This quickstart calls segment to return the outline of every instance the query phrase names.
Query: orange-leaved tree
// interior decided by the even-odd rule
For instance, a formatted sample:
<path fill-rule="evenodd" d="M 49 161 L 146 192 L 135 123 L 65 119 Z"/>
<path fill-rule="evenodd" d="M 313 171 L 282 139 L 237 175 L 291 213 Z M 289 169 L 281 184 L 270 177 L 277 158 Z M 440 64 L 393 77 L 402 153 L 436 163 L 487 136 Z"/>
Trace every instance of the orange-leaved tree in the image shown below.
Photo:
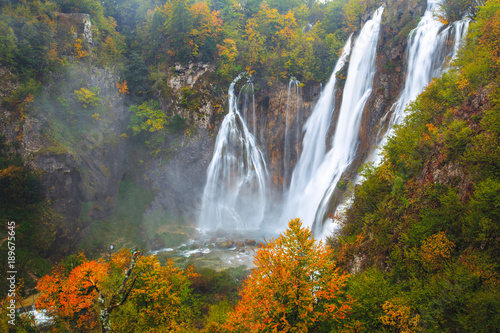
<path fill-rule="evenodd" d="M 48 275 L 40 279 L 37 285 L 40 295 L 36 305 L 38 309 L 45 309 L 49 315 L 56 319 L 56 325 L 51 329 L 65 331 L 76 329 L 82 331 L 92 331 L 98 329 L 100 325 L 102 331 L 109 331 L 109 314 L 111 310 L 124 303 L 133 285 L 129 278 L 135 262 L 137 252 L 132 256 L 130 251 L 124 249 L 114 255 L 108 260 L 89 261 L 83 254 L 71 257 L 65 262 L 60 264 Z M 97 307 L 101 309 L 100 313 L 97 312 Z"/>
<path fill-rule="evenodd" d="M 241 292 L 241 299 L 225 325 L 225 329 L 231 332 L 327 332 L 334 330 L 347 330 L 346 318 L 353 302 L 350 296 L 345 294 L 344 289 L 349 276 L 339 272 L 332 260 L 331 251 L 321 241 L 317 242 L 313 237 L 309 228 L 303 228 L 300 219 L 294 219 L 289 222 L 289 228 L 276 239 L 272 239 L 256 252 L 254 263 L 256 267 L 245 283 Z"/>

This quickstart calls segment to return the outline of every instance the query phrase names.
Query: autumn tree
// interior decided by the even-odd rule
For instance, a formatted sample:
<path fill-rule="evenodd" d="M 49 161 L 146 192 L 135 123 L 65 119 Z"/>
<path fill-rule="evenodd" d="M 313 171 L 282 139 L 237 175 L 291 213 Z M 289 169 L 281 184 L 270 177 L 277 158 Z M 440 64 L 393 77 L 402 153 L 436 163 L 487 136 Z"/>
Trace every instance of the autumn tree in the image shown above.
<path fill-rule="evenodd" d="M 348 25 L 353 28 L 357 27 L 361 25 L 363 16 L 367 12 L 368 8 L 372 5 L 372 0 L 349 0 L 347 4 L 345 5 L 344 10 L 344 14 Z"/>
<path fill-rule="evenodd" d="M 219 17 L 218 11 L 211 11 L 206 2 L 202 1 L 193 4 L 190 9 L 193 19 L 193 25 L 189 33 L 190 37 L 189 45 L 191 50 L 191 57 L 195 59 L 199 59 L 204 61 L 208 61 L 212 60 L 213 56 L 216 52 L 217 46 L 217 42 L 222 31 L 222 21 Z"/>
<path fill-rule="evenodd" d="M 241 299 L 233 313 L 231 313 L 225 328 L 232 332 L 261 332 L 265 331 L 282 332 L 328 332 L 336 328 L 341 329 L 346 327 L 345 320 L 354 301 L 343 291 L 349 276 L 339 272 L 331 258 L 331 252 L 321 241 L 317 242 L 313 237 L 309 228 L 303 228 L 299 219 L 294 219 L 289 222 L 288 229 L 276 239 L 272 239 L 256 252 L 254 263 L 256 267 L 245 283 L 241 292 Z"/>
<path fill-rule="evenodd" d="M 169 332 L 186 332 L 195 314 L 192 307 L 194 300 L 192 296 L 191 279 L 197 276 L 192 269 L 182 270 L 174 266 L 170 259 L 165 265 L 161 265 L 156 256 L 146 256 L 139 259 L 135 269 L 137 276 L 136 284 L 130 294 L 128 306 L 119 309 L 112 319 L 116 326 L 112 327 L 118 332 L 150 332 L 154 331 Z"/>
<path fill-rule="evenodd" d="M 124 249 L 115 254 L 107 261 L 103 259 L 90 261 L 82 254 L 71 257 L 56 267 L 51 274 L 45 276 L 38 281 L 37 288 L 41 294 L 37 301 L 37 308 L 46 310 L 48 314 L 56 319 L 58 323 L 54 329 L 71 330 L 75 328 L 80 330 L 91 331 L 101 327 L 102 332 L 110 331 L 110 325 L 109 317 L 112 310 L 123 304 L 126 300 L 134 283 L 130 278 L 137 256 L 137 252 L 132 256 L 129 251 Z"/>

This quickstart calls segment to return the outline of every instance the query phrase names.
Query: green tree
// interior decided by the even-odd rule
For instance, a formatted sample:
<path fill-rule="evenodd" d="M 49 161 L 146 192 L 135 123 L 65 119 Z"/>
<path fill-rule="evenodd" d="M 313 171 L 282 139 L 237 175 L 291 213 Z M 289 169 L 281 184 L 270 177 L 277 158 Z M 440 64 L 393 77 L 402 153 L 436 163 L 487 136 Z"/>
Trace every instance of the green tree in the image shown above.
<path fill-rule="evenodd" d="M 444 0 L 442 4 L 440 13 L 438 14 L 441 19 L 445 21 L 445 23 L 452 23 L 462 19 L 466 16 L 475 17 L 477 9 L 477 0 Z"/>
<path fill-rule="evenodd" d="M 165 114 L 161 109 L 159 102 L 153 100 L 151 101 L 147 101 L 138 106 L 137 105 L 133 105 L 129 107 L 130 116 L 130 120 L 129 129 L 130 127 L 135 135 L 141 132 L 141 131 L 154 132 L 161 130 L 168 124 L 168 118 Z"/>

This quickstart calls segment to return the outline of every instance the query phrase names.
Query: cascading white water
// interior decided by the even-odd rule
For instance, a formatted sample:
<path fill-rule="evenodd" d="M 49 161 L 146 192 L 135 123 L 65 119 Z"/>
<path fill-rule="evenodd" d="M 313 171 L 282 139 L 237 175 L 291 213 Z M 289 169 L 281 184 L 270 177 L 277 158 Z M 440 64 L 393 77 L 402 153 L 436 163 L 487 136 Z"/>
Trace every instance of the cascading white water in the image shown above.
<path fill-rule="evenodd" d="M 263 219 L 266 206 L 266 197 L 268 172 L 264 157 L 262 153 L 257 146 L 255 138 L 248 129 L 245 121 L 238 110 L 237 100 L 234 93 L 235 83 L 246 75 L 242 73 L 231 84 L 229 90 L 229 112 L 225 117 L 217 136 L 212 160 L 207 171 L 207 182 L 204 189 L 198 224 L 200 229 L 204 231 L 221 229 L 230 230 L 239 230 L 258 229 Z"/>
<path fill-rule="evenodd" d="M 468 17 L 454 23 L 445 29 L 443 29 L 443 24 L 436 20 L 434 13 L 440 9 L 441 1 L 429 0 L 424 15 L 418 25 L 409 35 L 407 50 L 408 56 L 408 67 L 407 74 L 403 91 L 397 101 L 392 108 L 393 112 L 387 130 L 378 144 L 372 153 L 369 157 L 367 162 L 371 162 L 376 166 L 380 165 L 382 160 L 381 152 L 388 139 L 394 132 L 394 126 L 403 123 L 405 116 L 404 112 L 407 106 L 420 94 L 433 78 L 441 74 L 447 58 L 454 59 L 457 55 L 460 45 L 466 36 L 470 21 Z M 449 39 L 452 32 L 454 44 L 450 55 L 443 52 L 446 48 L 446 43 Z M 337 211 L 342 211 L 349 207 L 352 202 L 352 197 L 345 200 L 337 209 Z M 359 183 L 363 181 L 362 177 L 358 175 L 354 183 Z"/>
<path fill-rule="evenodd" d="M 301 132 L 300 120 L 300 99 L 299 86 L 300 82 L 296 78 L 292 77 L 289 82 L 288 89 L 285 122 L 285 126 L 283 164 L 284 169 L 283 170 L 283 190 L 285 191 L 288 186 L 290 167 L 292 158 L 291 153 L 291 148 L 295 149 L 296 156 L 298 157 Z M 290 117 L 290 113 L 294 113 L 295 117 L 295 125 L 291 124 Z M 294 137 L 291 139 L 289 131 L 292 126 L 295 130 Z M 292 102 L 294 98 L 295 103 Z"/>
<path fill-rule="evenodd" d="M 326 155 L 321 153 L 325 148 L 326 130 L 323 137 L 318 139 L 319 147 L 312 148 L 312 152 L 306 155 L 306 144 L 304 138 L 303 153 L 293 174 L 291 188 L 284 208 L 283 219 L 289 219 L 295 217 L 300 217 L 306 226 L 312 227 L 314 223 L 317 227 L 313 231 L 317 233 L 322 223 L 315 222 L 316 216 L 322 219 L 327 207 L 327 202 L 324 198 L 329 197 L 344 170 L 349 166 L 356 153 L 362 113 L 366 102 L 371 93 L 375 71 L 374 63 L 380 28 L 380 24 L 384 6 L 375 11 L 372 19 L 366 22 L 354 44 L 349 64 L 348 72 L 343 94 L 342 102 L 332 142 L 332 147 Z M 306 131 L 320 131 L 311 127 L 309 120 Z M 320 149 L 316 153 L 314 149 Z M 301 165 L 306 163 L 307 167 Z"/>
<path fill-rule="evenodd" d="M 326 152 L 326 136 L 331 123 L 333 110 L 335 106 L 335 95 L 336 75 L 344 66 L 351 51 L 351 35 L 348 39 L 344 47 L 343 52 L 337 63 L 327 84 L 322 92 L 320 97 L 311 115 L 304 126 L 304 136 L 302 144 L 302 153 L 293 171 L 290 187 L 286 201 L 284 205 L 283 215 L 286 219 L 294 216 L 288 213 L 292 210 L 294 211 L 303 199 L 302 195 L 311 177 L 316 171 L 323 160 Z"/>
<path fill-rule="evenodd" d="M 393 110 L 388 129 L 369 159 L 375 165 L 379 165 L 381 161 L 380 153 L 386 143 L 388 138 L 393 134 L 394 125 L 400 124 L 404 121 L 405 115 L 405 110 L 409 103 L 415 99 L 420 94 L 433 78 L 441 75 L 443 68 L 448 57 L 452 59 L 456 57 L 461 42 L 465 36 L 469 25 L 470 19 L 466 18 L 456 22 L 444 29 L 443 24 L 436 19 L 435 15 L 436 11 L 440 10 L 441 0 L 429 0 L 424 14 L 418 25 L 410 34 L 407 47 L 408 57 L 408 68 L 404 88 L 398 100 L 393 106 Z M 450 40 L 451 33 L 453 35 L 454 45 L 451 54 L 445 54 L 447 40 Z"/>
<path fill-rule="evenodd" d="M 242 111 L 241 113 L 245 122 L 248 123 L 247 128 L 251 122 L 252 126 L 252 133 L 256 138 L 256 121 L 255 104 L 255 100 L 254 87 L 253 82 L 249 79 L 245 84 L 240 91 L 237 102 L 240 102 L 241 96 L 243 93 L 244 100 L 242 104 Z M 249 103 L 251 108 L 251 113 L 249 110 Z M 250 122 L 248 117 L 252 117 Z M 249 102 L 249 99 L 251 99 L 251 105 Z"/>
<path fill-rule="evenodd" d="M 471 20 L 471 19 L 467 17 L 459 21 L 454 22 L 452 25 L 452 29 L 454 32 L 454 44 L 453 53 L 451 59 L 454 60 L 457 56 L 459 50 L 468 32 L 468 30 Z"/>

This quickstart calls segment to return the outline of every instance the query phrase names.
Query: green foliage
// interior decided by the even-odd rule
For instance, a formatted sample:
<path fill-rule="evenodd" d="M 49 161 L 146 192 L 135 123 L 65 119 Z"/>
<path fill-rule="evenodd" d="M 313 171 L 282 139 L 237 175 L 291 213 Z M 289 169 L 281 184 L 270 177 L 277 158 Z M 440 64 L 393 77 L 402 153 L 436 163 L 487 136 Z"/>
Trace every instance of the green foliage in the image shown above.
<path fill-rule="evenodd" d="M 125 68 L 124 78 L 128 83 L 129 89 L 131 92 L 131 97 L 132 101 L 139 104 L 139 103 L 143 102 L 149 90 L 148 69 L 146 65 L 144 60 L 138 50 L 134 50 L 127 56 L 127 62 Z"/>
<path fill-rule="evenodd" d="M 12 28 L 4 21 L 0 21 L 0 44 L 4 46 L 2 48 L 0 51 L 0 60 L 3 64 L 8 65 L 13 65 L 14 63 L 15 50 L 17 46 L 17 39 Z"/>
<path fill-rule="evenodd" d="M 349 0 L 345 7 L 344 11 L 345 13 L 346 19 L 349 25 L 353 27 L 357 27 L 361 25 L 362 19 L 366 12 L 371 1 L 367 0 Z"/>
<path fill-rule="evenodd" d="M 466 16 L 474 17 L 476 12 L 477 1 L 473 0 L 444 0 L 442 5 L 440 14 L 443 19 L 448 23 L 452 23 L 456 21 L 460 20 Z"/>
<path fill-rule="evenodd" d="M 365 332 L 370 332 L 383 331 L 383 326 L 380 319 L 384 313 L 382 306 L 385 301 L 394 297 L 398 288 L 389 281 L 383 272 L 376 268 L 370 268 L 362 274 L 352 276 L 349 281 L 348 286 L 349 291 L 352 297 L 361 301 L 353 303 L 350 319 L 353 323 L 358 321 Z"/>
<path fill-rule="evenodd" d="M 272 8 L 273 8 L 277 9 L 279 13 L 284 14 L 294 10 L 295 8 L 300 6 L 301 5 L 303 1 L 301 0 L 267 0 L 267 4 Z"/>
<path fill-rule="evenodd" d="M 178 132 L 183 130 L 185 126 L 185 121 L 180 115 L 176 115 L 172 117 L 170 122 L 168 126 L 169 131 L 172 132 Z"/>
<path fill-rule="evenodd" d="M 479 332 L 497 331 L 500 327 L 497 303 L 500 248 L 496 239 L 500 217 L 500 178 L 499 167 L 500 135 L 497 81 L 499 77 L 497 37 L 500 30 L 496 20 L 500 12 L 500 1 L 490 0 L 478 12 L 465 48 L 461 52 L 452 71 L 433 81 L 410 107 L 406 123 L 398 128 L 386 147 L 382 165 L 376 168 L 367 165 L 364 170 L 365 182 L 355 189 L 355 200 L 347 212 L 343 228 L 331 242 L 340 265 L 346 269 L 358 269 L 360 273 L 349 280 L 349 292 L 360 301 L 353 306 L 353 315 L 367 331 L 440 332 L 444 331 Z M 479 100 L 489 100 L 481 104 Z"/>
<path fill-rule="evenodd" d="M 193 112 L 196 112 L 201 106 L 201 104 L 199 96 L 198 96 L 196 91 L 194 91 L 189 87 L 185 87 L 181 89 L 181 97 L 180 104 L 182 107 L 187 109 Z"/>
<path fill-rule="evenodd" d="M 130 120 L 129 129 L 130 127 L 135 135 L 141 132 L 141 131 L 154 132 L 161 130 L 168 124 L 168 118 L 165 114 L 161 109 L 159 102 L 153 100 L 151 101 L 147 101 L 138 106 L 137 105 L 133 105 L 129 107 L 130 116 Z"/>
<path fill-rule="evenodd" d="M 187 331 L 196 314 L 193 307 L 194 299 L 192 293 L 190 277 L 195 276 L 190 269 L 183 271 L 175 267 L 172 261 L 167 262 L 165 266 L 160 265 L 156 256 L 142 257 L 137 263 L 135 269 L 135 283 L 129 297 L 130 306 L 124 308 L 112 316 L 113 328 L 121 332 L 147 332 L 153 329 L 165 331 Z"/>

